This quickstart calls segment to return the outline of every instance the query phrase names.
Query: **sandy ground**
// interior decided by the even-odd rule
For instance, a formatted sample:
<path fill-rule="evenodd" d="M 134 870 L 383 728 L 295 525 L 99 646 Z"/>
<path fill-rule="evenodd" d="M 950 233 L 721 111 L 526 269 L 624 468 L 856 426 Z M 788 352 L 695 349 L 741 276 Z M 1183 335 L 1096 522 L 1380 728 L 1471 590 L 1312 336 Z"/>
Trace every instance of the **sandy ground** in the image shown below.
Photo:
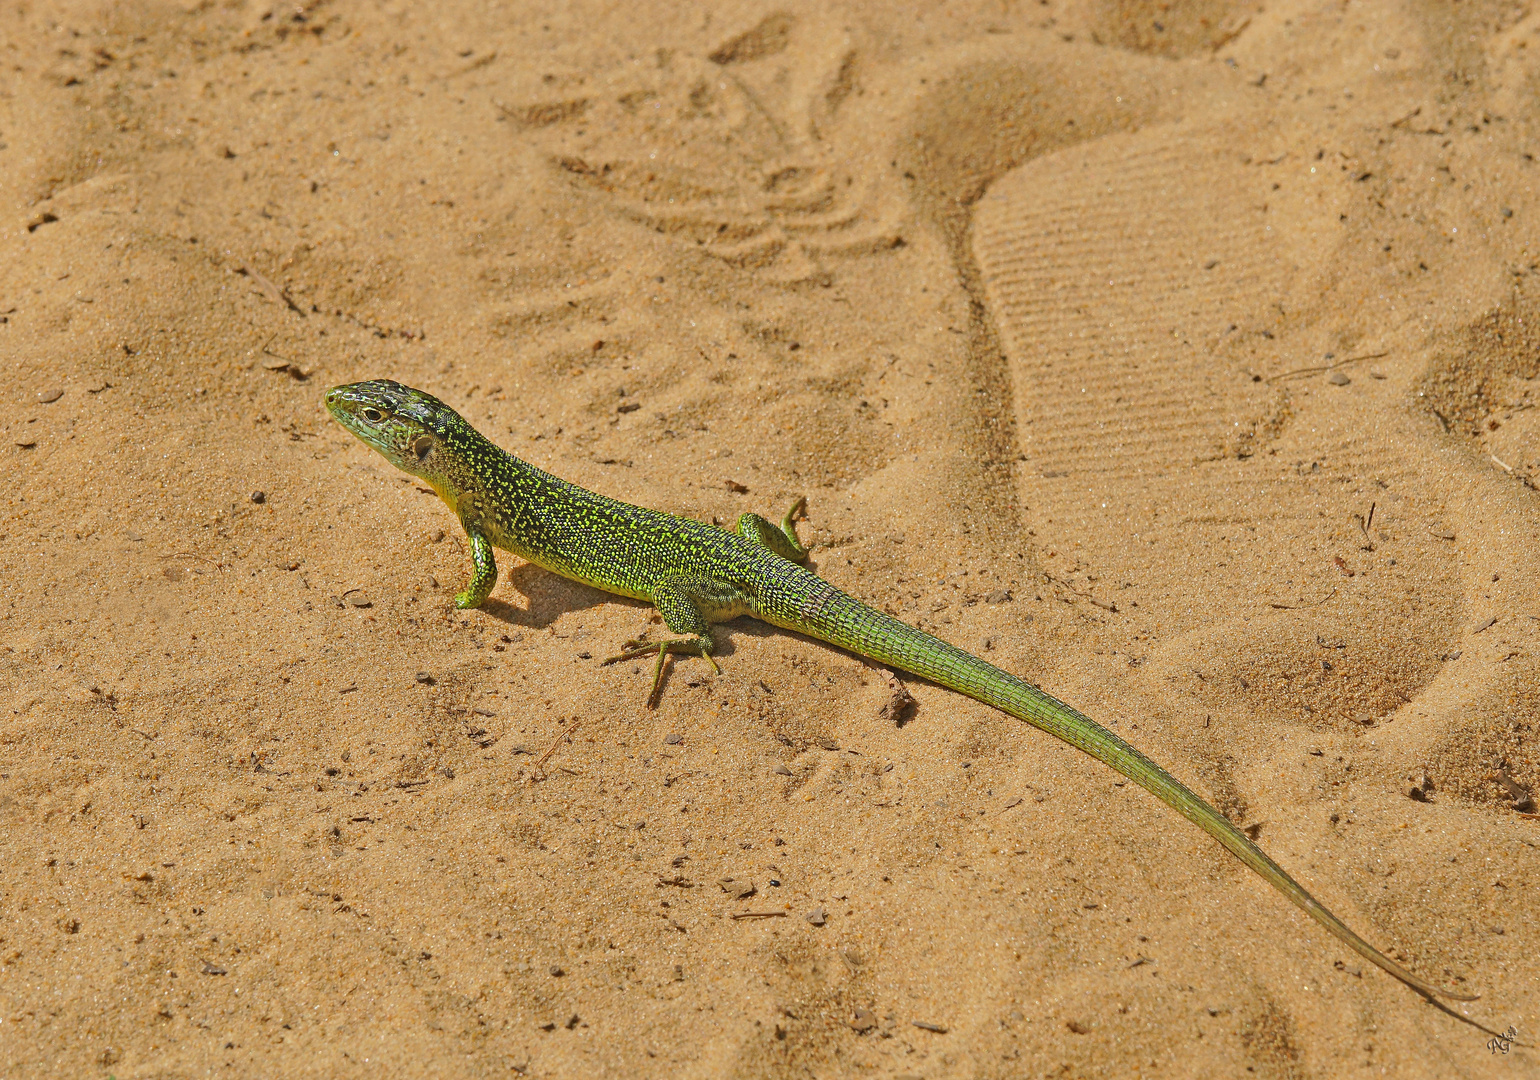
<path fill-rule="evenodd" d="M 1539 1036 L 1540 670 L 1540 16 L 1517 4 L 1046 0 L 1040 2 L 531 5 L 192 1 L 136 4 L 8 2 L 0 16 L 0 450 L 0 1076 L 39 1076 L 1242 1077 L 1520 1076 L 1540 1068 L 1535 1049 L 1488 1043 L 1490 1031 Z M 503 557 L 503 579 L 485 611 L 449 610 L 469 571 L 463 535 L 445 506 L 329 421 L 319 401 L 328 384 L 388 376 L 437 393 L 514 454 L 607 494 L 722 523 L 807 495 L 816 569 L 846 589 L 1034 680 L 1120 731 L 1221 807 L 1353 927 L 1428 978 L 1483 996 L 1443 1013 L 1346 950 L 1199 832 L 1131 783 L 1019 722 L 925 683 L 896 723 L 885 677 L 856 657 L 745 620 L 726 629 L 721 674 L 684 660 L 650 713 L 645 665 L 598 664 L 653 613 Z"/>

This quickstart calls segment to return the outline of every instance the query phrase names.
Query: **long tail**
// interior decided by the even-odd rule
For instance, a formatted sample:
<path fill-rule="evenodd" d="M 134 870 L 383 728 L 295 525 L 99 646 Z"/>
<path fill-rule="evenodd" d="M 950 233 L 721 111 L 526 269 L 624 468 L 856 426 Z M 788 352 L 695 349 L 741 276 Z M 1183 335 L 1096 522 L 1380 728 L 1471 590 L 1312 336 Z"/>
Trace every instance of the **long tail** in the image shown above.
<path fill-rule="evenodd" d="M 1357 953 L 1423 995 L 1468 1002 L 1477 998 L 1437 987 L 1402 968 L 1356 934 L 1307 891 L 1222 814 L 1130 744 L 1065 703 L 985 661 L 828 587 L 818 611 L 805 613 L 798 630 L 967 695 L 1025 721 L 1069 743 L 1131 779 L 1203 829 L 1270 884 Z"/>

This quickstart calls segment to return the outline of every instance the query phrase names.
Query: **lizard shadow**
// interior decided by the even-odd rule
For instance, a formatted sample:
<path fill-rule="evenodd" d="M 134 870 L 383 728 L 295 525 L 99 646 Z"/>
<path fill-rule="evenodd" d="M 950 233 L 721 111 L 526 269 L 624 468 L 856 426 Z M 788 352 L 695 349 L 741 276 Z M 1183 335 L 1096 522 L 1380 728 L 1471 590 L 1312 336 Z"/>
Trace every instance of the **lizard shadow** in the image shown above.
<path fill-rule="evenodd" d="M 605 604 L 617 602 L 649 610 L 651 605 L 619 596 L 567 579 L 533 564 L 526 563 L 500 574 L 500 583 L 505 583 L 526 598 L 529 607 L 522 608 L 497 597 L 489 597 L 478 610 L 492 618 L 511 626 L 532 629 L 546 629 L 562 615 L 599 607 Z"/>

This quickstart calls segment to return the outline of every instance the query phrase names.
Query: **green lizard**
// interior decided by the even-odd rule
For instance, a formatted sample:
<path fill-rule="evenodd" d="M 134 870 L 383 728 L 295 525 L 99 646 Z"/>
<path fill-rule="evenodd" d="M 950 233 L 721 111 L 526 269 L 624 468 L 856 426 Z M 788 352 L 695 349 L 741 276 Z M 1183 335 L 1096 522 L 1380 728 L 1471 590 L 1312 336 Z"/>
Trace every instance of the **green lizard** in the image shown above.
<path fill-rule="evenodd" d="M 666 657 L 673 652 L 702 656 L 716 667 L 711 624 L 748 614 L 779 627 L 805 634 L 952 689 L 1022 719 L 1082 750 L 1133 780 L 1197 825 L 1354 951 L 1425 996 L 1475 1000 L 1438 987 L 1400 967 L 1348 928 L 1217 810 L 1120 737 L 1035 686 L 851 597 L 800 565 L 808 554 L 795 533 L 794 518 L 804 503 L 799 499 L 777 527 L 756 514 L 742 514 L 734 532 L 597 495 L 534 467 L 495 446 L 446 404 L 423 392 L 391 381 L 378 380 L 334 387 L 325 394 L 325 406 L 339 423 L 401 470 L 426 480 L 459 518 L 469 539 L 474 572 L 469 587 L 455 597 L 456 608 L 478 608 L 497 582 L 495 546 L 577 582 L 654 604 L 676 639 L 628 642 L 609 662 L 656 654 L 650 703 L 656 702 Z"/>

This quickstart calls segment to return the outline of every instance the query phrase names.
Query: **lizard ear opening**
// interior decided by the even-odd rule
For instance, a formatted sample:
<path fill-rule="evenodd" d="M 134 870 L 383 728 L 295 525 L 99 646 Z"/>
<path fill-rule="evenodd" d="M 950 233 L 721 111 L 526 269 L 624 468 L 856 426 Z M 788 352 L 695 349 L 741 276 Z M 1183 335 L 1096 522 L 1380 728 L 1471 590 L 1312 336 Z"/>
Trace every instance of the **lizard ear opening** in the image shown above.
<path fill-rule="evenodd" d="M 410 449 L 419 462 L 425 462 L 433 448 L 434 440 L 431 436 L 425 434 L 417 436 L 411 443 Z"/>

